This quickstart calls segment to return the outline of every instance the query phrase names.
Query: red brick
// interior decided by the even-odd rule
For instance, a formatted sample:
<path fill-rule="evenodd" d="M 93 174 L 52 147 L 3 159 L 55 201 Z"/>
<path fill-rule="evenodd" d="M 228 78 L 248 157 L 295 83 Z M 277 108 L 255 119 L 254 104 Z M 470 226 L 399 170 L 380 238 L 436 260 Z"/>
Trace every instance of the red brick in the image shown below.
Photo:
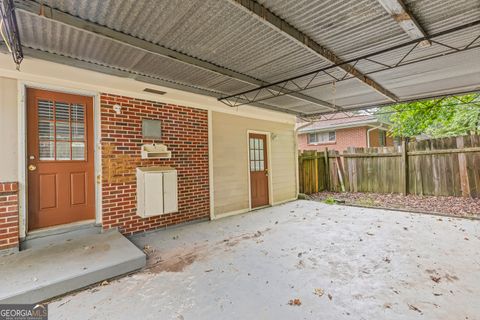
<path fill-rule="evenodd" d="M 132 178 L 128 183 L 109 183 L 104 176 L 102 187 L 103 229 L 118 228 L 125 234 L 130 234 L 197 219 L 209 217 L 208 136 L 208 111 L 181 106 L 165 104 L 109 94 L 101 94 L 101 140 L 104 147 L 108 144 L 114 147 L 114 156 L 127 156 L 133 168 L 123 175 Z M 176 168 L 179 173 L 178 181 L 179 197 L 179 212 L 177 213 L 142 219 L 136 215 L 136 197 L 135 166 L 168 165 Z M 160 142 L 149 139 L 142 139 L 141 132 L 141 118 L 157 119 L 162 121 L 162 141 L 172 152 L 172 159 L 158 160 L 140 160 L 140 146 L 145 143 Z M 121 115 L 116 115 L 111 108 L 115 104 L 120 104 L 124 107 Z M 103 159 L 102 167 L 106 173 L 107 160 Z"/>
<path fill-rule="evenodd" d="M 336 150 L 340 152 L 344 151 L 349 147 L 367 147 L 367 133 L 368 127 L 356 127 L 352 128 L 341 129 L 335 130 L 336 134 L 336 141 L 331 143 L 311 144 L 308 143 L 308 134 L 298 134 L 298 146 L 299 150 L 314 150 L 323 151 L 326 147 L 330 150 Z M 375 133 L 379 130 L 375 130 L 370 133 L 370 139 L 372 147 L 379 146 L 376 143 L 378 144 L 378 132 L 376 136 Z M 393 146 L 393 142 L 392 138 L 387 138 L 387 146 Z"/>
<path fill-rule="evenodd" d="M 0 184 L 0 250 L 18 246 L 19 237 L 18 224 L 18 184 L 15 182 L 5 182 Z"/>

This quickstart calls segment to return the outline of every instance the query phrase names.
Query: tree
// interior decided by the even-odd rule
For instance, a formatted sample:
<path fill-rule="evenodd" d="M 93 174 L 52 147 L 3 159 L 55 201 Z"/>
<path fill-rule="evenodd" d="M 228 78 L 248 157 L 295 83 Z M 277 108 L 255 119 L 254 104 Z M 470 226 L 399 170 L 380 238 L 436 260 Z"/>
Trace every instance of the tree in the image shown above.
<path fill-rule="evenodd" d="M 433 137 L 439 137 L 463 135 L 480 132 L 480 94 L 470 94 L 456 97 L 454 96 L 417 102 L 397 104 L 380 109 L 375 113 L 379 120 L 390 122 L 392 126 L 390 134 L 396 137 L 411 137 L 423 134 Z"/>

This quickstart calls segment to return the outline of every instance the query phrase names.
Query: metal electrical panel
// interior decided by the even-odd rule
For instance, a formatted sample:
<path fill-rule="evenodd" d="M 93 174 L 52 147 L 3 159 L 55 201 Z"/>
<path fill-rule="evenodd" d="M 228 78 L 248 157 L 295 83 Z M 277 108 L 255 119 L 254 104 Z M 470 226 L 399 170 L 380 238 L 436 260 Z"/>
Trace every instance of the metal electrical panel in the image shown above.
<path fill-rule="evenodd" d="M 154 216 L 178 211 L 178 199 L 177 176 L 177 171 L 170 167 L 139 167 L 137 170 L 137 215 L 144 217 Z"/>

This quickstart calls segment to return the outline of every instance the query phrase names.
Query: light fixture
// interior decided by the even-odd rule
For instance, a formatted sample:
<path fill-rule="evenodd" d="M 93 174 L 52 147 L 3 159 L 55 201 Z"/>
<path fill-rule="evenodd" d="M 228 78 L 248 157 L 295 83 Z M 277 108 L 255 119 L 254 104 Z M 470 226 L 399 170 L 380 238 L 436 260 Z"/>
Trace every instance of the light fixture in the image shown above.
<path fill-rule="evenodd" d="M 116 103 L 113 107 L 113 109 L 116 113 L 117 114 L 121 114 L 121 109 L 122 109 L 121 105 L 117 104 Z"/>

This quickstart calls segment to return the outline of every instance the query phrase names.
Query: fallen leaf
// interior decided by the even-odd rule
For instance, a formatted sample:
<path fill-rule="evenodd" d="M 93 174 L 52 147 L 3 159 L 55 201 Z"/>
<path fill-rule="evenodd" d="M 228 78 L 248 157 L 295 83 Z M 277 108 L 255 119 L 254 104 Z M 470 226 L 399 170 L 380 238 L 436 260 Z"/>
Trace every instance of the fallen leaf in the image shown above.
<path fill-rule="evenodd" d="M 109 284 L 110 283 L 106 280 L 104 280 L 101 284 L 101 286 L 105 286 Z"/>
<path fill-rule="evenodd" d="M 149 245 L 145 245 L 143 249 L 144 253 L 148 255 L 152 255 L 150 254 L 154 253 L 155 249 L 154 249 Z"/>
<path fill-rule="evenodd" d="M 320 297 L 324 295 L 324 290 L 320 288 L 315 288 L 314 293 L 318 296 Z"/>
<path fill-rule="evenodd" d="M 431 280 L 437 283 L 439 283 L 441 279 L 441 277 L 433 276 L 434 275 L 430 276 Z"/>
<path fill-rule="evenodd" d="M 422 313 L 422 311 L 420 309 L 413 305 L 409 304 L 408 305 L 410 310 L 416 311 L 417 312 Z"/>
<path fill-rule="evenodd" d="M 296 298 L 295 299 L 289 300 L 288 304 L 294 306 L 300 306 L 302 304 L 300 299 Z"/>

